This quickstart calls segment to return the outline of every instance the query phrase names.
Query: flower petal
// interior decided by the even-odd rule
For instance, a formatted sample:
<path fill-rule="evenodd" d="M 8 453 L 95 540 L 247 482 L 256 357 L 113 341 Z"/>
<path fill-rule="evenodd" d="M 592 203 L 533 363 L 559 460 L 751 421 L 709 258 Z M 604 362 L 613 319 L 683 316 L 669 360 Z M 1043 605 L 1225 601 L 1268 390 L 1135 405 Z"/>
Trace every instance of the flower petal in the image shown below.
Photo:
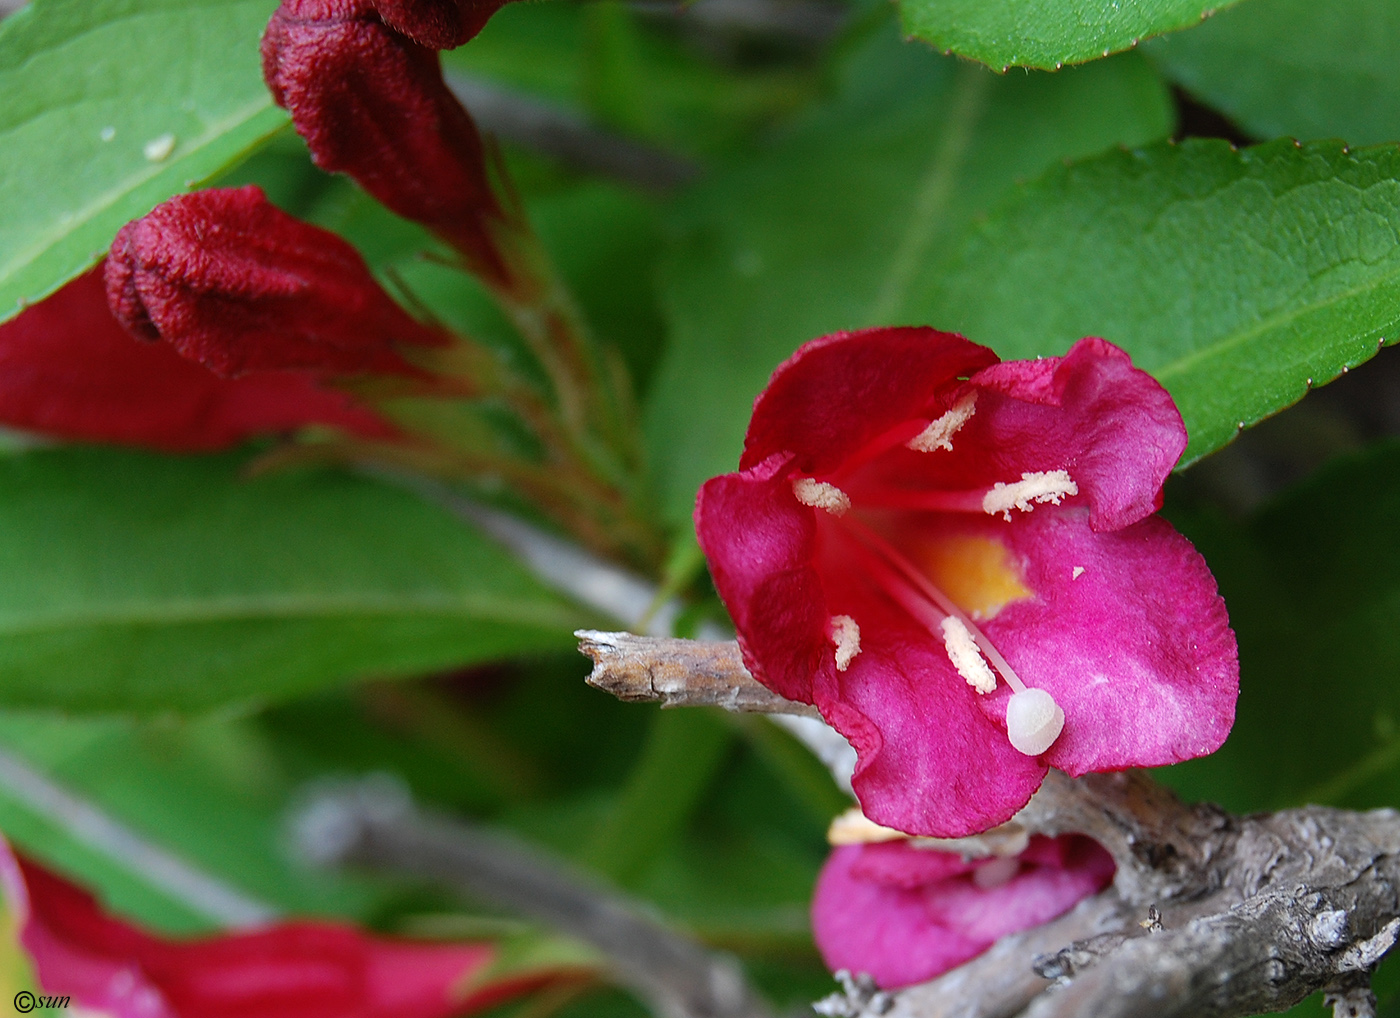
<path fill-rule="evenodd" d="M 1014 481 L 1023 473 L 1067 468 L 1091 508 L 1091 522 L 1096 530 L 1114 530 L 1132 523 L 1159 509 L 1161 488 L 1188 442 L 1185 427 L 1169 393 L 1147 373 L 1133 367 L 1127 353 L 1101 339 L 1087 338 L 1076 343 L 1064 358 L 1003 362 L 979 372 L 971 381 L 980 391 L 977 415 L 963 438 L 966 455 L 994 461 L 1004 481 Z"/>
<path fill-rule="evenodd" d="M 830 617 L 814 565 L 816 534 L 814 510 L 798 503 L 788 478 L 791 457 L 779 454 L 751 469 L 710 479 L 700 490 L 695 515 L 697 536 L 737 630 L 746 665 L 767 687 L 791 700 L 813 702 L 813 676 L 824 669 L 834 669 L 833 649 L 827 635 Z"/>
<path fill-rule="evenodd" d="M 1011 602 L 983 629 L 1028 686 L 1047 689 L 1067 716 L 1064 731 L 1043 759 L 1070 774 L 1169 764 L 1209 753 L 1221 746 L 1232 725 L 1238 689 L 1237 645 L 1213 577 L 1199 553 L 1165 521 L 1154 516 L 1112 533 L 1094 532 L 1086 510 L 1046 508 L 1008 524 L 990 521 L 1019 562 L 1026 584 L 1037 597 Z M 978 702 L 985 712 L 1004 723 L 1006 689 Z"/>
<path fill-rule="evenodd" d="M 817 475 L 834 469 L 871 441 L 894 428 L 943 412 L 937 397 L 960 384 L 958 380 L 997 362 L 996 354 L 957 335 L 919 326 L 838 333 L 807 342 L 776 369 L 767 387 L 756 401 L 739 467 L 749 469 L 778 452 L 794 453 L 796 469 Z"/>

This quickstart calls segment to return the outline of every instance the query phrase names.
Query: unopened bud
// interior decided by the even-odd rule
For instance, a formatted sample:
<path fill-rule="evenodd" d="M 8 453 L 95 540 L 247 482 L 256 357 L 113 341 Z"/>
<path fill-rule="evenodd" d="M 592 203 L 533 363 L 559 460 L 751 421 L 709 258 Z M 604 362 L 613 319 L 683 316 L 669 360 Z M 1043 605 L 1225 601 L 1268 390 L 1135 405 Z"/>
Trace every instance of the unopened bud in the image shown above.
<path fill-rule="evenodd" d="M 120 229 L 104 269 L 109 304 L 117 319 L 139 338 L 166 340 L 181 354 L 226 377 L 258 370 L 309 369 L 325 375 L 345 375 L 368 371 L 398 373 L 413 371 L 394 349 L 401 344 L 441 345 L 447 337 L 413 319 L 380 287 L 357 252 L 338 236 L 293 218 L 269 203 L 260 189 L 252 185 L 236 189 L 214 189 L 176 197 Z"/>
<path fill-rule="evenodd" d="M 264 77 L 277 103 L 289 111 L 316 164 L 325 170 L 346 173 L 391 210 L 428 227 L 464 255 L 475 270 L 504 282 L 507 274 L 491 233 L 503 214 L 491 188 L 482 141 L 470 116 L 444 83 L 436 52 L 391 29 L 382 21 L 371 0 L 285 0 L 268 24 L 261 46 Z M 429 6 L 422 2 L 387 6 L 415 12 Z"/>
<path fill-rule="evenodd" d="M 506 0 L 373 0 L 380 17 L 389 27 L 422 45 L 435 50 L 452 49 L 465 43 L 478 34 L 492 15 L 503 6 Z"/>

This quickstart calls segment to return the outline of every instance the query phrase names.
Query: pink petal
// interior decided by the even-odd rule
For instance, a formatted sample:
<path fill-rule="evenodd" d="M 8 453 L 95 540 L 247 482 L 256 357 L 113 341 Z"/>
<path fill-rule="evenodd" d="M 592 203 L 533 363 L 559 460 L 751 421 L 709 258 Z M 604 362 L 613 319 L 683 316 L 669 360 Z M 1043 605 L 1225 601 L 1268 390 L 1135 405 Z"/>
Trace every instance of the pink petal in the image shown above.
<path fill-rule="evenodd" d="M 1213 752 L 1223 743 L 1232 725 L 1238 689 L 1237 645 L 1213 577 L 1199 553 L 1165 521 L 1154 516 L 1112 533 L 1094 532 L 1086 510 L 1040 508 L 1008 525 L 991 519 L 984 526 L 999 533 L 1021 565 L 1026 583 L 1037 598 L 1012 602 L 982 628 L 1026 684 L 1048 690 L 1067 716 L 1064 731 L 1045 757 L 1046 762 L 1071 774 L 1168 764 Z M 1007 689 L 978 700 L 985 713 L 1004 723 Z"/>
<path fill-rule="evenodd" d="M 997 361 L 994 353 L 957 335 L 923 327 L 871 329 L 830 335 L 808 342 L 776 369 L 767 387 L 756 401 L 739 467 L 747 469 L 782 451 L 796 454 L 795 468 L 820 475 L 834 469 L 871 441 L 889 430 L 942 412 L 939 395 L 959 385 L 959 380 Z"/>

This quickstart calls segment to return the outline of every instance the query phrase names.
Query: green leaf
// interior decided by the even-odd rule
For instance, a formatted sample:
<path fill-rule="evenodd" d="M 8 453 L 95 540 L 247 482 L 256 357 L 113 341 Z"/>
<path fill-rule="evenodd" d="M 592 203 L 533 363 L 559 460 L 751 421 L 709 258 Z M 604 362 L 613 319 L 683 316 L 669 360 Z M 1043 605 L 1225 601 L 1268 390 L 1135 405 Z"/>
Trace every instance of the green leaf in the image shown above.
<path fill-rule="evenodd" d="M 1388 440 L 1361 454 L 1338 461 L 1243 523 L 1186 514 L 1172 516 L 1208 559 L 1218 579 L 1241 645 L 1241 690 L 1236 725 L 1224 747 L 1214 756 L 1174 767 L 1163 775 L 1190 796 L 1211 798 L 1241 812 L 1314 802 L 1356 808 L 1393 805 L 1400 794 L 1400 615 L 1400 546 L 1394 539 L 1395 520 L 1400 519 L 1400 441 Z"/>
<path fill-rule="evenodd" d="M 1193 141 L 1132 152 L 1119 151 L 1050 172 L 1021 188 L 972 230 L 952 265 L 922 296 L 919 316 L 994 347 L 1004 358 L 1059 354 L 1082 335 L 1102 336 L 1130 351 L 1137 365 L 1154 373 L 1175 396 L 1192 439 L 1183 463 L 1223 446 L 1242 428 L 1300 399 L 1309 389 L 1366 360 L 1400 332 L 1400 150 L 1385 147 L 1350 153 L 1333 142 L 1299 146 L 1283 141 L 1238 151 L 1220 141 Z"/>
<path fill-rule="evenodd" d="M 262 84 L 257 47 L 260 33 L 275 5 L 274 0 L 36 0 L 0 25 L 0 178 L 6 182 L 6 200 L 0 208 L 0 320 L 50 293 L 101 258 L 119 227 L 173 194 L 202 183 L 239 159 L 287 123 Z"/>
<path fill-rule="evenodd" d="M 1394 54 L 1400 46 L 1400 8 L 1387 0 L 1335 0 L 1324 5 L 1304 0 L 1254 0 L 1225 11 L 1197 30 L 1156 40 L 1144 49 L 1176 82 L 1260 139 L 1284 135 L 1307 139 L 1339 137 L 1356 146 L 1400 139 L 1400 82 L 1394 72 Z"/>
<path fill-rule="evenodd" d="M 1002 71 L 1013 65 L 1047 69 L 1093 60 L 1134 46 L 1147 37 L 1196 25 L 1224 4 L 1211 4 L 1196 0 L 936 0 L 900 0 L 904 31 L 941 49 L 980 61 Z"/>
<path fill-rule="evenodd" d="M 1165 89 L 1146 64 L 1133 54 L 1058 74 L 1000 76 L 902 44 L 885 32 L 855 56 L 836 101 L 801 124 L 772 149 L 700 186 L 684 201 L 677 225 L 677 240 L 662 273 L 662 302 L 671 326 L 671 344 L 659 368 L 647 410 L 648 441 L 670 519 L 687 520 L 696 488 L 705 478 L 734 468 L 753 401 L 774 367 L 804 341 L 834 330 L 923 320 L 910 304 L 944 260 L 952 236 L 1015 181 L 1065 157 L 1090 154 L 1116 142 L 1139 143 L 1164 135 L 1171 127 Z"/>
<path fill-rule="evenodd" d="M 443 511 L 376 482 L 326 471 L 238 480 L 239 459 L 228 457 L 179 458 L 77 449 L 33 453 L 0 461 L 0 701 L 9 706 L 54 706 L 74 710 L 200 710 L 223 704 L 276 699 L 367 676 L 400 675 L 567 646 L 586 616 L 547 592 L 501 551 Z"/>

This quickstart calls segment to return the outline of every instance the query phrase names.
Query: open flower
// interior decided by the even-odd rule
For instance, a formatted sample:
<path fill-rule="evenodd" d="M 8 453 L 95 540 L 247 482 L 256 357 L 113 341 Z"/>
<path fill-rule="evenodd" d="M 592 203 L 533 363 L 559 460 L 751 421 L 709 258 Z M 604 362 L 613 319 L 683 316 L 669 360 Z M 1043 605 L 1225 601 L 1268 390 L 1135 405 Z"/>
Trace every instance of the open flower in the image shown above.
<path fill-rule="evenodd" d="M 1116 869 L 1107 851 L 1086 836 L 1070 835 L 1056 838 L 1033 836 L 1017 854 L 976 858 L 920 847 L 908 840 L 836 847 L 818 879 L 812 907 L 813 933 L 827 966 L 871 975 L 880 987 L 887 990 L 927 981 L 985 951 L 1004 936 L 1045 923 L 1109 884 Z"/>
<path fill-rule="evenodd" d="M 738 472 L 707 481 L 696 508 L 697 532 L 755 678 L 785 697 L 813 704 L 853 744 L 860 759 L 852 782 L 866 814 L 879 824 L 917 834 L 956 838 L 1001 823 L 1026 803 L 1052 765 L 1072 774 L 1166 764 L 1213 752 L 1229 734 L 1238 687 L 1237 646 L 1211 574 L 1191 545 L 1156 515 L 1163 483 L 1186 445 L 1185 428 L 1167 392 L 1117 348 L 1097 338 L 1080 341 L 1062 358 L 1000 363 L 990 350 L 929 328 L 884 328 L 829 336 L 807 343 L 779 368 L 755 406 Z"/>
<path fill-rule="evenodd" d="M 185 940 L 164 939 L 106 913 L 89 893 L 35 863 L 14 854 L 0 840 L 0 876 L 8 909 L 19 923 L 19 940 L 32 960 L 45 993 L 70 996 L 74 1004 L 116 1018 L 449 1018 L 485 1009 L 546 984 L 586 976 L 581 970 L 539 968 L 489 975 L 498 951 L 489 943 L 425 943 L 371 936 L 349 926 L 319 921 L 284 922 L 258 930 Z"/>

